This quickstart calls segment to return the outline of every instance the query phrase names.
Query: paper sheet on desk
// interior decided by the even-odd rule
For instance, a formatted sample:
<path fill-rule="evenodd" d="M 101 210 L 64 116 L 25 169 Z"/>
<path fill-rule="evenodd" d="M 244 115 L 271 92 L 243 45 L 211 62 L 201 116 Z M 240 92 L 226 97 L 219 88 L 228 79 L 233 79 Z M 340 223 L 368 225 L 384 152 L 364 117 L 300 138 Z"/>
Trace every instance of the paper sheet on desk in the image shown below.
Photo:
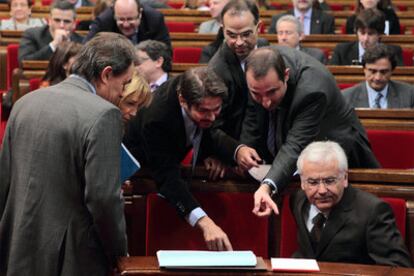
<path fill-rule="evenodd" d="M 253 167 L 248 171 L 249 173 L 252 177 L 260 182 L 262 181 L 269 171 L 271 167 L 271 165 L 259 165 L 259 167 Z"/>
<path fill-rule="evenodd" d="M 221 267 L 248 266 L 255 267 L 257 262 L 255 254 L 251 251 L 205 251 L 183 250 L 160 250 L 156 252 L 160 268 L 161 267 L 171 268 L 186 267 Z"/>
<path fill-rule="evenodd" d="M 305 272 L 309 272 L 320 271 L 319 267 L 315 259 L 307 259 L 285 258 L 271 258 L 271 262 L 272 270 L 277 271 L 290 271 Z"/>

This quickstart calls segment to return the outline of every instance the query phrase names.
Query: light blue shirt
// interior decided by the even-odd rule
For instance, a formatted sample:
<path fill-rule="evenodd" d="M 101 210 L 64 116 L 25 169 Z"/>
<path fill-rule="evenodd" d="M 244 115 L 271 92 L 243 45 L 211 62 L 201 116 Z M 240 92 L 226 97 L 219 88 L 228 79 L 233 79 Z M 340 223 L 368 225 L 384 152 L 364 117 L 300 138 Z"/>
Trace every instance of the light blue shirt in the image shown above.
<path fill-rule="evenodd" d="M 309 35 L 311 30 L 311 24 L 312 8 L 310 8 L 305 14 L 304 12 L 303 30 L 305 35 Z M 295 8 L 294 11 L 294 15 L 300 22 L 301 14 L 302 14 L 299 10 Z"/>
<path fill-rule="evenodd" d="M 386 109 L 388 106 L 387 99 L 388 87 L 388 83 L 381 91 L 377 91 L 373 89 L 369 86 L 368 82 L 366 82 L 366 85 L 368 96 L 369 107 L 371 108 L 375 108 L 375 98 L 377 97 L 378 93 L 382 94 L 383 97 L 380 100 L 380 105 L 382 109 Z"/>

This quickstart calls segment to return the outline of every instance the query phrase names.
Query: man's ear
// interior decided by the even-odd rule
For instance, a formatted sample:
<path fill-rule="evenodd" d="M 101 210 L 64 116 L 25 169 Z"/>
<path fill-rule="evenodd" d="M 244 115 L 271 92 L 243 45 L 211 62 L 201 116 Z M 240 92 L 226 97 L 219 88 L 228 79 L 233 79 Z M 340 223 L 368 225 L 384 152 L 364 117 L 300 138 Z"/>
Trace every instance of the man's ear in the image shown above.
<path fill-rule="evenodd" d="M 158 68 L 162 68 L 163 63 L 164 61 L 164 59 L 161 55 L 156 61 L 156 67 Z"/>
<path fill-rule="evenodd" d="M 304 33 L 300 33 L 302 34 L 299 34 L 299 39 L 300 43 L 305 37 L 305 34 Z"/>
<path fill-rule="evenodd" d="M 186 100 L 183 98 L 181 94 L 178 94 L 179 103 L 181 107 L 186 108 L 188 107 Z"/>
<path fill-rule="evenodd" d="M 101 72 L 100 76 L 100 80 L 104 85 L 108 84 L 110 77 L 111 79 L 112 73 L 112 67 L 110 66 L 106 66 Z"/>
<path fill-rule="evenodd" d="M 347 188 L 348 186 L 348 172 L 345 172 L 344 175 L 344 180 L 343 178 L 344 183 L 344 187 Z"/>
<path fill-rule="evenodd" d="M 259 33 L 262 25 L 264 23 L 260 20 L 259 20 L 256 26 L 256 30 L 258 34 Z"/>
<path fill-rule="evenodd" d="M 290 68 L 286 68 L 285 71 L 285 77 L 284 75 L 285 79 L 285 83 L 286 82 L 289 80 L 289 76 Z"/>

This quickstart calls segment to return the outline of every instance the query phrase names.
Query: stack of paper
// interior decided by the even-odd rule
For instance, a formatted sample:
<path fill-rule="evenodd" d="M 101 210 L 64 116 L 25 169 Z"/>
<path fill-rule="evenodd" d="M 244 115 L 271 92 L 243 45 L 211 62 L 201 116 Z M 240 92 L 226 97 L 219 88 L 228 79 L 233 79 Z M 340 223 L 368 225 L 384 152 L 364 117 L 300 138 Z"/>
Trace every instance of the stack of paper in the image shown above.
<path fill-rule="evenodd" d="M 306 259 L 284 258 L 271 258 L 271 262 L 272 270 L 277 271 L 287 271 L 308 272 L 313 272 L 320 271 L 319 267 L 315 259 Z"/>
<path fill-rule="evenodd" d="M 157 253 L 158 262 L 160 267 L 171 268 L 190 268 L 213 267 L 255 267 L 257 263 L 255 254 L 251 251 L 199 251 L 169 250 L 159 250 Z"/>

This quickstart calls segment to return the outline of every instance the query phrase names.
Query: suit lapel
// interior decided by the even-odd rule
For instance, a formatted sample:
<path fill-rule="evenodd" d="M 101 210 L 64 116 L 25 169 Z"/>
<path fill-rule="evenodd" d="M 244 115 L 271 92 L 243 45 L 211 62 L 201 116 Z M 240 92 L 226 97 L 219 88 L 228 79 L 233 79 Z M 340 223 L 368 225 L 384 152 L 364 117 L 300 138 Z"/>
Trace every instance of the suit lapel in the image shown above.
<path fill-rule="evenodd" d="M 312 9 L 310 32 L 312 34 L 317 34 L 321 33 L 320 15 L 320 11 L 316 9 Z"/>
<path fill-rule="evenodd" d="M 346 53 L 346 60 L 348 61 L 349 65 L 352 65 L 352 60 L 359 60 L 358 42 L 357 40 L 356 42 L 354 42 L 349 52 Z"/>
<path fill-rule="evenodd" d="M 296 224 L 297 222 L 298 231 L 300 235 L 299 239 L 301 239 L 302 243 L 302 254 L 306 257 L 310 257 L 315 258 L 315 254 L 311 245 L 309 232 L 306 226 L 305 220 L 304 219 L 304 215 L 309 206 L 309 204 L 305 195 L 303 191 L 299 192 L 300 198 L 299 197 L 298 203 L 296 207 L 296 217 L 301 219 L 297 219 Z"/>
<path fill-rule="evenodd" d="M 361 86 L 361 92 L 363 93 L 356 93 L 357 95 L 357 102 L 356 107 L 364 107 L 368 106 L 369 108 L 368 90 L 367 92 L 366 82 L 364 82 L 360 84 Z"/>
<path fill-rule="evenodd" d="M 394 82 L 390 81 L 389 84 L 387 95 L 387 100 L 388 108 L 398 108 L 400 107 L 399 100 L 396 87 L 395 86 Z"/>

